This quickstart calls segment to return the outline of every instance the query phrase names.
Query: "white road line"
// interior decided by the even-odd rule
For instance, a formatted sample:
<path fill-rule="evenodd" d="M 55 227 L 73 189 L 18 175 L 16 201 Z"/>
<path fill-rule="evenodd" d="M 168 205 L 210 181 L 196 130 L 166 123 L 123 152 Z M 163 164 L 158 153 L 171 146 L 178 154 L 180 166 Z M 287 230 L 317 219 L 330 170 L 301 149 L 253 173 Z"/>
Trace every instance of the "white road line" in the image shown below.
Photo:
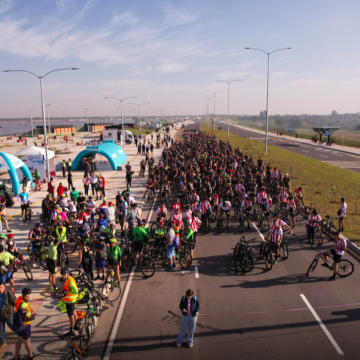
<path fill-rule="evenodd" d="M 327 158 L 329 157 L 322 155 L 318 155 L 325 158 Z"/>
<path fill-rule="evenodd" d="M 304 152 L 309 153 L 309 151 L 301 150 Z"/>
<path fill-rule="evenodd" d="M 195 278 L 199 278 L 199 276 L 198 267 L 195 267 Z"/>
<path fill-rule="evenodd" d="M 117 314 L 113 328 L 110 336 L 105 355 L 103 359 L 105 360 L 109 360 L 114 343 L 115 339 L 120 323 L 126 302 L 129 292 L 130 288 L 133 278 L 136 267 L 134 266 L 133 266 L 128 280 L 126 286 L 125 292 L 122 299 L 119 301 L 121 301 L 120 308 Z M 152 215 L 154 207 L 155 204 L 157 199 L 158 194 L 157 192 L 147 219 L 146 225 L 148 225 Z"/>
<path fill-rule="evenodd" d="M 307 299 L 304 294 L 300 294 L 301 297 L 313 315 L 316 320 L 319 324 L 322 329 L 330 341 L 337 351 L 339 355 L 344 355 L 343 351 L 341 349 L 326 327 L 323 323 L 320 318 Z"/>
<path fill-rule="evenodd" d="M 260 236 L 263 241 L 265 242 L 265 239 L 263 235 L 258 228 L 253 222 L 252 224 L 253 226 L 256 230 Z"/>

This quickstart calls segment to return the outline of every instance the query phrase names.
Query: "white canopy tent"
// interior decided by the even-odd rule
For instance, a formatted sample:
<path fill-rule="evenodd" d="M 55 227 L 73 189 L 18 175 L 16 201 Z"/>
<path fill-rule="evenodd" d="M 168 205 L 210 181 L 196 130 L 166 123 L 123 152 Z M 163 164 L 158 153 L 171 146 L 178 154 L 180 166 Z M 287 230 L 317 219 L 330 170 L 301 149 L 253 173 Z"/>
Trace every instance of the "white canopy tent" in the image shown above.
<path fill-rule="evenodd" d="M 45 156 L 46 152 L 45 149 L 40 148 L 35 146 L 30 146 L 19 151 L 15 155 L 25 163 L 32 173 L 36 168 L 40 174 L 41 180 L 46 181 L 46 165 Z M 48 150 L 49 163 L 50 169 L 50 176 L 56 176 L 56 172 L 55 153 L 52 151 Z"/>

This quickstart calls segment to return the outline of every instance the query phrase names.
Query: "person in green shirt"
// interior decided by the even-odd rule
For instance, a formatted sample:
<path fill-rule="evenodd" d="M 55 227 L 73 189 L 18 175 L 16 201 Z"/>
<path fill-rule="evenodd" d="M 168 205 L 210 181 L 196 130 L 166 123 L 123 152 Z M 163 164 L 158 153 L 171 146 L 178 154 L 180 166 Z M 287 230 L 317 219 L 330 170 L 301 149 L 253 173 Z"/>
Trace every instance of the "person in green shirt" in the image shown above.
<path fill-rule="evenodd" d="M 57 289 L 56 284 L 55 286 L 56 281 L 57 265 L 58 254 L 57 247 L 59 244 L 59 240 L 55 239 L 50 245 L 48 249 L 48 253 L 47 266 L 49 272 L 49 276 L 50 290 L 52 290 L 56 291 Z"/>
<path fill-rule="evenodd" d="M 104 236 L 105 238 L 105 242 L 107 246 L 108 248 L 110 244 L 110 240 L 115 237 L 115 232 L 116 232 L 115 228 L 115 224 L 114 222 L 110 222 L 109 226 L 105 228 L 101 231 L 101 236 Z"/>
<path fill-rule="evenodd" d="M 2 265 L 6 267 L 12 262 L 15 257 L 11 254 L 9 252 L 5 251 L 5 248 L 3 244 L 0 244 L 0 263 L 2 263 Z M 5 284 L 7 279 L 8 280 L 10 284 L 12 293 L 15 293 L 14 286 L 13 275 L 12 271 L 11 271 L 0 276 L 0 280 L 2 280 Z"/>
<path fill-rule="evenodd" d="M 36 168 L 34 172 L 34 176 L 36 183 L 36 190 L 41 190 L 40 175 L 39 171 Z"/>
<path fill-rule="evenodd" d="M 182 241 L 183 245 L 185 243 L 189 243 L 189 248 L 192 258 L 195 246 L 194 233 L 190 226 L 190 222 L 186 222 L 185 224 L 184 233 L 184 241 Z"/>
<path fill-rule="evenodd" d="M 79 193 L 73 186 L 73 189 L 70 193 L 70 198 L 73 197 L 74 197 L 76 203 L 77 201 L 78 196 L 79 198 Z"/>
<path fill-rule="evenodd" d="M 107 282 L 110 275 L 110 270 L 112 270 L 113 269 L 116 275 L 119 285 L 120 287 L 120 275 L 119 271 L 121 264 L 121 250 L 119 246 L 117 246 L 117 241 L 114 237 L 110 239 L 110 245 L 107 252 L 108 264 L 108 269 L 106 277 L 105 283 Z"/>
<path fill-rule="evenodd" d="M 133 231 L 134 253 L 133 251 L 133 264 L 135 267 L 137 253 L 139 253 L 140 261 L 140 265 L 142 264 L 143 254 L 144 241 L 148 242 L 149 236 L 148 232 L 145 226 L 145 222 L 140 220 L 138 223 L 138 227 L 134 228 Z"/>

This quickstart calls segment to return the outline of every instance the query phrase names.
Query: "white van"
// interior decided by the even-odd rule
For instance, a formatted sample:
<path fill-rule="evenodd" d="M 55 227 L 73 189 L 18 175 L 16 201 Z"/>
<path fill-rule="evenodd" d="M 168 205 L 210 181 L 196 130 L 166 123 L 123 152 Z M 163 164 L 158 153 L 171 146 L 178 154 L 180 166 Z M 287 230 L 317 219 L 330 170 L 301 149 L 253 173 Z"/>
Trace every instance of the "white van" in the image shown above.
<path fill-rule="evenodd" d="M 103 140 L 113 140 L 114 142 L 115 143 L 120 144 L 122 140 L 122 130 L 119 130 L 115 128 L 111 128 L 107 129 L 104 129 L 103 132 Z M 134 137 L 132 133 L 130 131 L 126 130 L 125 131 L 125 143 L 127 144 L 134 143 Z"/>

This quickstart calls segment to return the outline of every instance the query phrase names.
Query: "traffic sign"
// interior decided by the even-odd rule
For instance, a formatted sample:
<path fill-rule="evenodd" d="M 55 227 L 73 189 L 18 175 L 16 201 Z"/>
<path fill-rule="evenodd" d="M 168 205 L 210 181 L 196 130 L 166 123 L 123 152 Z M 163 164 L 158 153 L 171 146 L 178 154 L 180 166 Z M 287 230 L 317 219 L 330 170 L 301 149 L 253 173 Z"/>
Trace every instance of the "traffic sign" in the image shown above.
<path fill-rule="evenodd" d="M 288 132 L 292 132 L 292 127 L 289 127 L 288 130 Z"/>
<path fill-rule="evenodd" d="M 325 136 L 330 136 L 330 131 L 325 131 Z"/>

